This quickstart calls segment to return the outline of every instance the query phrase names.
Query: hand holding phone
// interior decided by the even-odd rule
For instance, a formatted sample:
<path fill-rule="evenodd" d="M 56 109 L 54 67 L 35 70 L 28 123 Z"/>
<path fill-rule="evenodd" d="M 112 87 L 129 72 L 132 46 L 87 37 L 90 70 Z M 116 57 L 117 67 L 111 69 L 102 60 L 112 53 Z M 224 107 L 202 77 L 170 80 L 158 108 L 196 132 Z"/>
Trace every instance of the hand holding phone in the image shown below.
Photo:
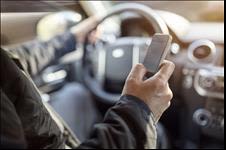
<path fill-rule="evenodd" d="M 161 63 L 165 58 L 170 48 L 172 40 L 172 38 L 171 36 L 167 34 L 163 34 L 157 33 L 152 38 L 152 40 L 145 57 L 143 64 L 148 70 L 148 76 L 155 74 L 158 70 Z"/>

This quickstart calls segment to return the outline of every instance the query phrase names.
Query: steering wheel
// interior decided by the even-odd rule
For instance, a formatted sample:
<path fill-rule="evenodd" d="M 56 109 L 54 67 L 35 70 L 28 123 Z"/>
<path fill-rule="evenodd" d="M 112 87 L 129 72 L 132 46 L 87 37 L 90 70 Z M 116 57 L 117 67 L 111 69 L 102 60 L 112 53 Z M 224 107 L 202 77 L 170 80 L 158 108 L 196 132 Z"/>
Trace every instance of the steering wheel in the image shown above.
<path fill-rule="evenodd" d="M 147 38 L 141 37 L 122 37 L 117 39 L 113 42 L 99 42 L 96 45 L 96 52 L 94 53 L 90 52 L 84 44 L 83 64 L 82 68 L 83 74 L 83 80 L 88 89 L 101 101 L 108 104 L 113 104 L 119 99 L 121 91 L 115 91 L 111 89 L 118 88 L 118 86 L 122 87 L 127 76 L 130 71 L 131 67 L 138 62 L 142 62 L 143 56 L 146 52 L 148 44 L 151 40 L 151 37 Z M 167 26 L 160 16 L 153 10 L 145 5 L 133 3 L 122 3 L 124 4 L 119 4 L 113 7 L 108 11 L 106 15 L 102 16 L 96 27 L 106 19 L 114 15 L 118 15 L 125 12 L 133 12 L 137 13 L 147 19 L 149 23 L 155 31 L 156 33 L 160 33 L 169 34 Z M 95 62 L 89 64 L 90 57 L 90 53 L 92 53 L 92 58 L 95 59 Z M 105 88 L 107 84 L 108 89 Z"/>

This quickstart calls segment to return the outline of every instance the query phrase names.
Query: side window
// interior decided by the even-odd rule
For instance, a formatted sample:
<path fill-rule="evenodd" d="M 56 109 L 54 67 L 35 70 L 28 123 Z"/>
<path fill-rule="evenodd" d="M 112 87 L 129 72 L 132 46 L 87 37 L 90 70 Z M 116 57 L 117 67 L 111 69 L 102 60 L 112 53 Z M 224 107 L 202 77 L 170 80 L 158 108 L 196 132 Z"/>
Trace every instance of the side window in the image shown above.
<path fill-rule="evenodd" d="M 43 40 L 47 40 L 53 36 L 60 33 L 64 32 L 68 28 L 73 25 L 74 25 L 86 17 L 86 15 L 80 5 L 77 1 L 20 1 L 18 4 L 18 1 L 10 1 L 3 0 L 1 3 L 1 46 L 13 46 L 27 41 L 32 40 L 37 37 Z"/>

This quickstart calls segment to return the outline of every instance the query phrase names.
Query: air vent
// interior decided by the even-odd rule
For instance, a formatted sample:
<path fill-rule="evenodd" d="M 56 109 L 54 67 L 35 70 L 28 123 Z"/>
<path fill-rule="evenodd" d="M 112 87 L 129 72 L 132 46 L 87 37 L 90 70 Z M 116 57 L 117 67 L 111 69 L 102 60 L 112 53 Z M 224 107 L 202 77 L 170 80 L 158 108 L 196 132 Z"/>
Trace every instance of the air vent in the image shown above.
<path fill-rule="evenodd" d="M 188 56 L 191 61 L 195 63 L 202 64 L 213 64 L 215 60 L 216 56 L 216 48 L 214 43 L 208 40 L 199 40 L 195 41 L 189 46 L 188 51 Z"/>

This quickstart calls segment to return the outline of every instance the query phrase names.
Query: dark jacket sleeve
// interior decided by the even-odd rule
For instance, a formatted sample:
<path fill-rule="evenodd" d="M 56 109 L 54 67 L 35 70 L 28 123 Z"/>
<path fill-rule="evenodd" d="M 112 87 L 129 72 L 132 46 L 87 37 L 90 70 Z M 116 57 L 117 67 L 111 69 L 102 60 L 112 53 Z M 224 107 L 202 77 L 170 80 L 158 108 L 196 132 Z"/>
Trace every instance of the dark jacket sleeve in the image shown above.
<path fill-rule="evenodd" d="M 24 133 L 20 119 L 16 112 L 16 110 L 13 104 L 12 103 L 2 90 L 1 88 L 0 92 L 1 100 L 0 98 L 1 103 L 0 108 L 0 117 L 1 121 L 0 128 L 1 128 L 0 133 L 0 148 L 3 149 L 19 148 L 20 149 L 22 148 L 26 148 L 26 143 Z"/>
<path fill-rule="evenodd" d="M 18 132 L 22 138 L 24 133 L 25 138 L 28 148 L 64 148 L 65 144 L 65 139 L 58 127 L 42 103 L 41 98 L 35 86 L 32 82 L 15 64 L 7 55 L 3 50 L 0 50 L 1 70 L 2 70 L 1 75 L 0 84 L 1 89 L 6 95 L 16 110 L 12 109 L 14 116 L 11 118 L 7 118 L 17 121 L 18 125 L 22 124 L 22 129 L 18 126 Z M 150 111 L 146 104 L 134 96 L 125 95 L 121 97 L 118 103 L 108 111 L 102 123 L 96 125 L 92 133 L 91 137 L 81 144 L 78 148 L 150 148 L 155 148 L 156 144 L 156 128 Z M 23 139 L 20 144 L 23 146 Z M 10 127 L 5 130 L 11 130 Z M 10 142 L 19 142 L 13 140 Z M 1 124 L 2 126 L 2 119 Z"/>
<path fill-rule="evenodd" d="M 38 149 L 49 148 L 64 148 L 65 144 L 65 139 L 56 123 L 50 115 L 48 111 L 43 104 L 41 97 L 36 87 L 29 77 L 17 67 L 17 65 L 10 59 L 5 51 L 1 49 L 0 51 L 1 71 L 0 85 L 1 89 L 5 94 L 10 101 L 10 105 L 7 103 L 2 103 L 3 99 L 1 97 L 1 105 L 7 105 L 2 108 L 8 108 L 12 115 L 8 117 L 8 114 L 3 112 L 3 116 L 1 116 L 1 126 L 5 124 L 9 124 L 11 122 L 15 122 L 15 126 L 6 126 L 3 129 L 4 133 L 4 137 L 11 139 L 11 144 L 19 144 L 24 145 L 22 140 L 21 142 L 13 140 L 19 136 L 21 137 L 25 136 L 26 143 L 27 148 L 34 148 Z M 19 132 L 15 133 L 12 131 L 17 127 Z M 22 131 L 21 132 L 20 123 L 22 127 Z M 1 115 L 3 110 L 1 108 Z M 2 144 L 8 143 L 7 142 Z"/>
<path fill-rule="evenodd" d="M 95 148 L 99 149 L 106 148 L 114 148 L 112 149 L 119 148 L 128 149 L 137 148 L 141 149 L 146 148 L 156 148 L 156 128 L 152 118 L 151 113 L 148 107 L 142 101 L 137 98 L 133 96 L 126 95 L 121 97 L 119 102 L 113 107 L 108 111 L 104 119 L 103 123 L 98 124 L 96 125 L 90 138 L 79 146 L 78 149 L 89 148 Z"/>
<path fill-rule="evenodd" d="M 61 35 L 59 35 L 48 41 L 44 42 L 37 39 L 29 42 L 25 43 L 24 44 L 9 50 L 11 52 L 14 59 L 18 59 L 20 63 L 21 63 L 24 70 L 32 76 L 36 75 L 38 73 L 45 67 L 62 56 L 76 49 L 76 42 L 75 37 L 72 33 L 68 32 L 65 33 Z"/>

